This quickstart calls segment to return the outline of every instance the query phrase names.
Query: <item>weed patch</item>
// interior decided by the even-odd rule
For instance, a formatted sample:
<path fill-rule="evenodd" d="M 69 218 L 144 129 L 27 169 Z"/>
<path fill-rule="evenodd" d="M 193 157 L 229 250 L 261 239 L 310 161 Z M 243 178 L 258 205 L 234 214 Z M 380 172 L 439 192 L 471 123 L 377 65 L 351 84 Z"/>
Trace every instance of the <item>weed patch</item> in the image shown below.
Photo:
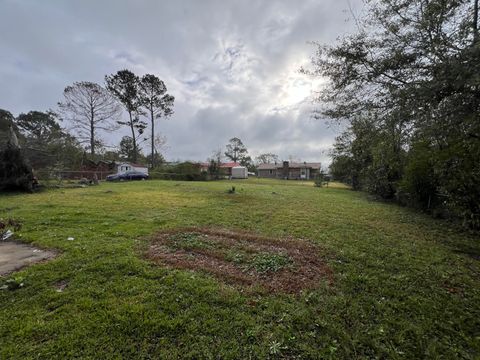
<path fill-rule="evenodd" d="M 259 285 L 270 292 L 298 293 L 303 290 L 315 288 L 323 281 L 332 282 L 332 272 L 326 264 L 320 248 L 303 240 L 267 238 L 244 232 L 235 232 L 226 230 L 203 228 L 188 228 L 158 233 L 155 235 L 152 243 L 147 252 L 147 257 L 157 263 L 174 268 L 207 272 L 228 283 L 246 286 L 254 286 Z"/>
<path fill-rule="evenodd" d="M 288 255 L 280 254 L 262 253 L 255 256 L 253 260 L 252 265 L 258 273 L 276 272 L 286 267 L 287 266 L 293 264 L 291 259 Z"/>

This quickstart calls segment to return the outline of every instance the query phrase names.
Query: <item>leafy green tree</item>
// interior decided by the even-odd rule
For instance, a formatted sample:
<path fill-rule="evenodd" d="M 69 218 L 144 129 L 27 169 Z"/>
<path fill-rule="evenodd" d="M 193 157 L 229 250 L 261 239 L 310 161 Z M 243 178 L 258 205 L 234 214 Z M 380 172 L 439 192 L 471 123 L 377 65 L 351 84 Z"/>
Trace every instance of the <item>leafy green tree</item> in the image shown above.
<path fill-rule="evenodd" d="M 259 155 L 255 158 L 257 164 L 262 164 L 275 163 L 279 162 L 279 156 L 275 154 L 271 153 L 264 153 Z"/>
<path fill-rule="evenodd" d="M 373 160 L 373 148 L 379 135 L 379 130 L 371 119 L 359 118 L 352 119 L 350 127 L 337 138 L 332 153 L 332 162 L 330 166 L 330 170 L 332 174 L 336 179 L 345 181 L 352 185 L 353 189 L 358 190 L 368 188 Z"/>
<path fill-rule="evenodd" d="M 240 165 L 246 167 L 248 170 L 249 171 L 253 172 L 256 171 L 256 167 L 251 157 L 247 155 L 240 159 Z"/>
<path fill-rule="evenodd" d="M 17 127 L 21 132 L 24 151 L 26 157 L 35 170 L 55 167 L 65 169 L 73 169 L 77 168 L 83 151 L 79 142 L 61 127 L 56 114 L 51 111 L 44 112 L 36 111 L 31 111 L 25 114 L 20 114 L 15 121 Z"/>
<path fill-rule="evenodd" d="M 151 133 L 151 143 L 150 162 L 151 168 L 154 168 L 156 164 L 155 129 L 155 120 L 164 117 L 170 116 L 173 112 L 174 97 L 167 93 L 167 89 L 163 81 L 156 76 L 151 74 L 145 74 L 140 80 L 140 96 L 143 108 L 150 119 Z"/>
<path fill-rule="evenodd" d="M 239 138 L 234 137 L 230 139 L 228 144 L 226 146 L 226 151 L 224 154 L 227 158 L 234 162 L 240 162 L 244 160 L 248 155 L 248 151 L 246 147 L 243 143 Z"/>
<path fill-rule="evenodd" d="M 116 121 L 121 125 L 128 126 L 131 131 L 131 143 L 133 147 L 132 154 L 132 161 L 137 162 L 139 151 L 138 141 L 141 137 L 146 127 L 146 123 L 140 119 L 140 115 L 142 115 L 142 100 L 140 96 L 140 81 L 139 77 L 129 70 L 121 70 L 114 74 L 105 76 L 105 81 L 108 89 L 123 105 L 128 114 L 128 121 Z"/>
<path fill-rule="evenodd" d="M 123 136 L 120 142 L 119 147 L 119 155 L 125 160 L 133 162 L 137 162 L 138 160 L 142 158 L 142 155 L 138 148 L 135 148 L 133 138 L 129 136 Z"/>
<path fill-rule="evenodd" d="M 108 150 L 104 152 L 103 157 L 105 160 L 112 161 L 117 161 L 121 160 L 121 155 L 119 151 L 113 150 Z"/>
<path fill-rule="evenodd" d="M 432 206 L 432 193 L 444 200 L 434 202 L 440 206 L 446 206 L 451 214 L 460 217 L 471 226 L 480 228 L 480 191 L 478 186 L 480 173 L 480 76 L 480 47 L 478 33 L 478 0 L 447 1 L 443 0 L 381 0 L 367 3 L 369 8 L 365 18 L 358 19 L 358 32 L 342 39 L 333 46 L 318 45 L 312 70 L 306 72 L 330 80 L 319 98 L 322 105 L 316 115 L 354 124 L 360 118 L 368 120 L 377 135 L 366 138 L 352 127 L 348 130 L 352 139 L 350 152 L 334 154 L 332 168 L 337 172 L 341 170 L 340 162 L 349 165 L 351 178 L 359 180 L 357 188 L 365 189 L 385 197 L 403 197 L 401 191 L 407 189 L 413 203 Z M 428 174 L 426 181 L 418 181 Z M 361 151 L 353 149 L 359 144 Z M 427 154 L 432 160 L 426 163 Z"/>
<path fill-rule="evenodd" d="M 430 146 L 428 142 L 418 139 L 413 143 L 408 155 L 403 177 L 400 184 L 400 191 L 399 196 L 401 201 L 406 204 L 412 206 L 427 209 L 437 207 L 442 199 L 438 196 L 439 182 L 438 176 L 435 172 L 435 153 L 435 149 Z"/>
<path fill-rule="evenodd" d="M 27 113 L 22 113 L 16 118 L 15 122 L 17 126 L 24 135 L 30 139 L 35 140 L 36 143 L 47 143 L 53 140 L 57 136 L 57 133 L 63 131 L 57 120 L 57 115 L 51 111 L 44 112 L 38 111 L 31 111 Z"/>

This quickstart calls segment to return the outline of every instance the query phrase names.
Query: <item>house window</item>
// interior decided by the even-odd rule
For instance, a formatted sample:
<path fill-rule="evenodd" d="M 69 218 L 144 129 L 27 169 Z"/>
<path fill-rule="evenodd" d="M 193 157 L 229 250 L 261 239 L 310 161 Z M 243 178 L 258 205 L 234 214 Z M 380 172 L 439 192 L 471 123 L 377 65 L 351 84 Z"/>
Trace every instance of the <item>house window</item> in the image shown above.
<path fill-rule="evenodd" d="M 273 170 L 270 169 L 269 172 L 270 176 L 271 175 L 273 174 Z"/>

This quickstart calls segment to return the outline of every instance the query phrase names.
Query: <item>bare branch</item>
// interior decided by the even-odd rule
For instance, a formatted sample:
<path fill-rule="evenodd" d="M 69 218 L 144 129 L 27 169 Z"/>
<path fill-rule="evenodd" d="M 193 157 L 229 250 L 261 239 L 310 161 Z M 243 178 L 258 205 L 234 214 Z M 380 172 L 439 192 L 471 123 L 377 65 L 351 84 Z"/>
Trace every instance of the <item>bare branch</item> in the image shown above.
<path fill-rule="evenodd" d="M 64 101 L 58 103 L 60 111 L 64 118 L 70 121 L 72 129 L 77 130 L 77 137 L 82 141 L 89 142 L 91 155 L 95 156 L 95 148 L 98 143 L 98 130 L 111 131 L 118 129 L 118 121 L 121 115 L 121 110 L 120 106 L 114 97 L 105 89 L 96 83 L 86 82 L 76 82 L 71 86 L 66 87 L 64 91 Z"/>

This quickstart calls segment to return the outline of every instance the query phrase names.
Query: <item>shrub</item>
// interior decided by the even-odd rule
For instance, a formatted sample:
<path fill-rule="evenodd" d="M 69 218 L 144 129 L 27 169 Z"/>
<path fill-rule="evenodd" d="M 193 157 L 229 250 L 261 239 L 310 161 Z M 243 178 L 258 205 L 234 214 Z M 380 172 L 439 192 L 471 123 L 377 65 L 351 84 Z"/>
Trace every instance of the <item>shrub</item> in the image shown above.
<path fill-rule="evenodd" d="M 322 171 L 319 172 L 319 173 L 315 175 L 314 180 L 314 186 L 317 187 L 322 187 L 325 185 L 327 185 L 327 187 L 330 180 L 330 177 L 327 175 Z"/>
<path fill-rule="evenodd" d="M 205 181 L 209 178 L 206 172 L 202 172 L 199 165 L 194 163 L 188 162 L 184 162 L 179 164 L 171 165 L 165 165 L 154 170 L 150 172 L 150 178 L 155 179 L 165 180 L 188 181 Z"/>
<path fill-rule="evenodd" d="M 431 209 L 439 206 L 439 200 L 437 195 L 438 191 L 438 178 L 435 176 L 434 159 L 426 143 L 417 142 L 412 148 L 409 154 L 408 161 L 405 167 L 404 175 L 399 185 L 397 197 L 402 204 L 416 207 L 424 209 Z"/>
<path fill-rule="evenodd" d="M 31 167 L 27 163 L 20 149 L 8 146 L 0 152 L 0 191 L 5 190 L 18 190 L 31 192 L 33 189 L 33 181 L 34 179 Z"/>

